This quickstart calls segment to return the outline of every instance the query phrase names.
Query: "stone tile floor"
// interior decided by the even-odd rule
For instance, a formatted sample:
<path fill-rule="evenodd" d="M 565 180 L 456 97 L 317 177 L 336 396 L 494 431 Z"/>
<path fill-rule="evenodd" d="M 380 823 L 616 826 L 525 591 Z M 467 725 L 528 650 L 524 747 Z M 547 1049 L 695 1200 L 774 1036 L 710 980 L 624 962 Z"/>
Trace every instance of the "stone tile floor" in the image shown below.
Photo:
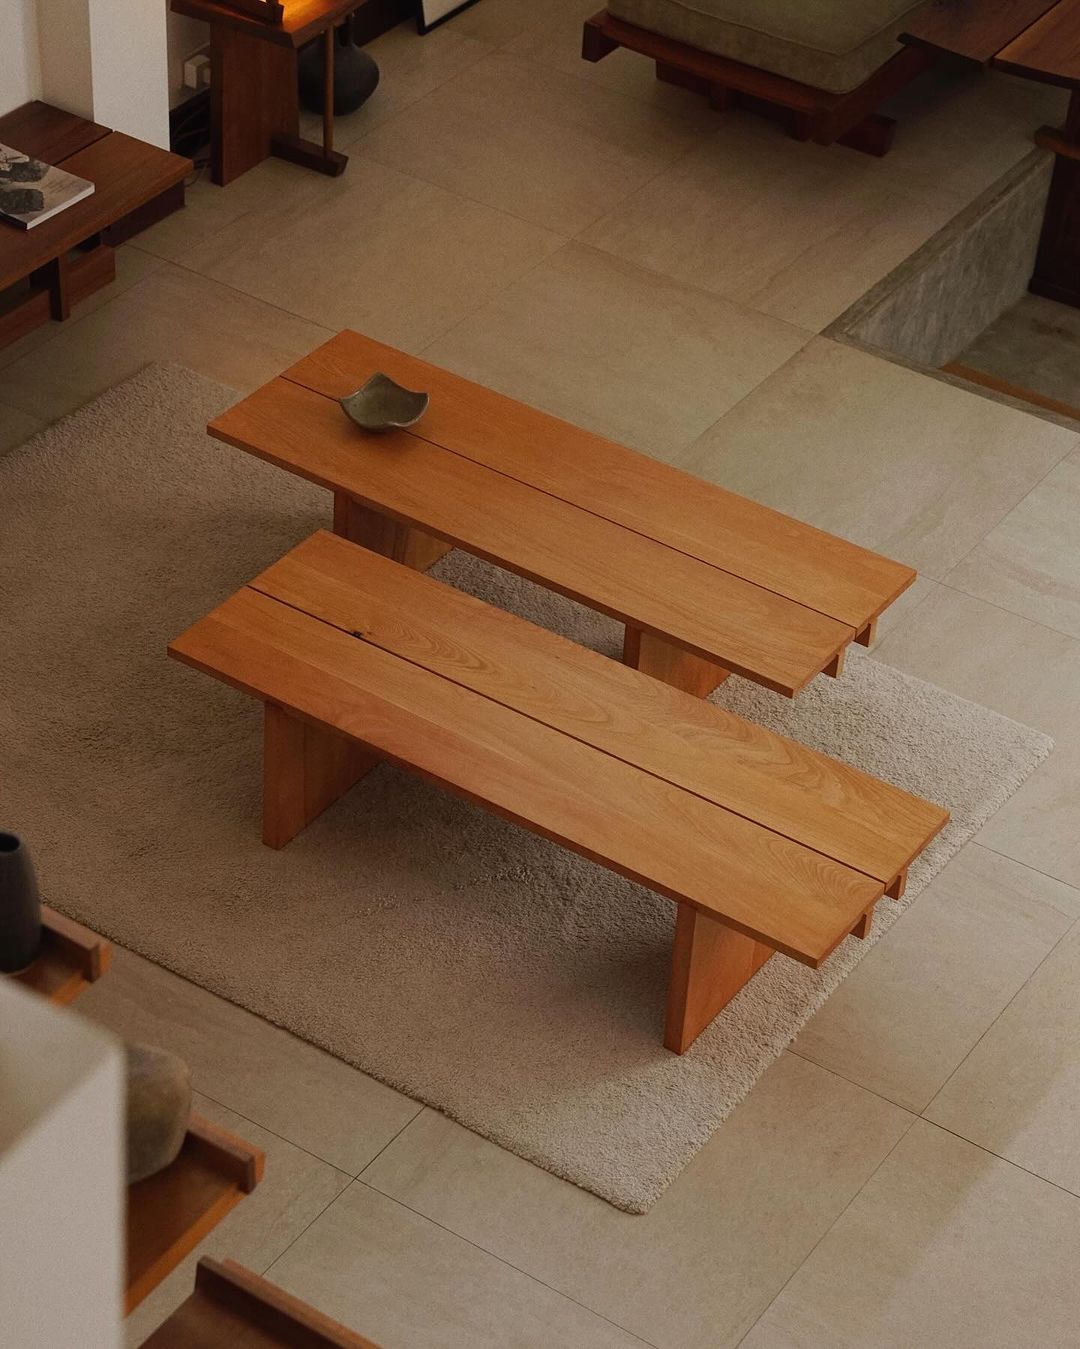
<path fill-rule="evenodd" d="M 1080 513 L 1075 508 L 1080 442 L 1073 432 L 818 337 L 829 321 L 1028 151 L 1032 129 L 1061 115 L 1059 93 L 1002 77 L 935 76 L 904 94 L 898 147 L 883 161 L 789 142 L 776 127 L 741 114 L 716 116 L 626 52 L 592 68 L 577 60 L 581 0 L 484 0 L 424 39 L 403 25 L 372 47 L 384 70 L 379 93 L 340 130 L 353 162 L 338 182 L 268 162 L 223 191 L 198 181 L 186 209 L 122 249 L 119 281 L 61 329 L 43 330 L 0 353 L 0 452 L 154 359 L 178 361 L 243 390 L 255 386 L 344 324 L 360 328 L 919 566 L 924 579 L 882 627 L 880 658 L 1055 734 L 1056 754 L 951 864 L 761 1082 L 647 1217 L 628 1217 L 278 1030 L 126 952 L 79 1008 L 106 1026 L 177 1048 L 193 1065 L 202 1108 L 268 1148 L 267 1182 L 214 1232 L 204 1249 L 235 1255 L 391 1349 L 790 1346 L 1064 1346 L 1078 1343 L 1080 1191 L 1075 1122 L 1080 1112 L 1080 829 Z M 190 1259 L 132 1317 L 129 1340 L 136 1345 L 190 1288 Z"/>

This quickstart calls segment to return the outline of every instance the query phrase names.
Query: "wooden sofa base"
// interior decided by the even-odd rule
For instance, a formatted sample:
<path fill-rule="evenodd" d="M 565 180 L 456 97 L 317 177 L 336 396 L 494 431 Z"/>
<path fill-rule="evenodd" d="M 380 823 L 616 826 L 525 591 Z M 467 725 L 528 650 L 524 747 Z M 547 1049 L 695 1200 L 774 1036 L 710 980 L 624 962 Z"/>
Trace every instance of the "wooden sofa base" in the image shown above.
<path fill-rule="evenodd" d="M 875 110 L 936 60 L 927 49 L 904 47 L 864 83 L 848 93 L 835 94 L 681 43 L 618 19 L 603 10 L 584 23 L 582 58 L 595 63 L 620 47 L 637 52 L 656 61 L 657 78 L 702 93 L 718 111 L 739 105 L 785 120 L 794 139 L 828 145 L 836 143 L 880 157 L 892 146 L 896 123 Z"/>

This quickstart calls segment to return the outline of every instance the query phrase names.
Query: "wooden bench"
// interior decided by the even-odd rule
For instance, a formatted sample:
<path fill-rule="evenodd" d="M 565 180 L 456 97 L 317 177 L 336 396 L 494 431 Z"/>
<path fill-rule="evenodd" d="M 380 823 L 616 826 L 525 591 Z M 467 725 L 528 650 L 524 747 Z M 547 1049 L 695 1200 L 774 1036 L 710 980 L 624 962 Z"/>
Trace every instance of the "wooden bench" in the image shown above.
<path fill-rule="evenodd" d="M 0 348 L 44 323 L 68 319 L 73 305 L 115 279 L 114 247 L 184 204 L 184 179 L 194 168 L 189 160 L 41 102 L 31 102 L 0 118 L 0 142 L 95 183 L 96 192 L 26 232 L 0 221 Z"/>
<path fill-rule="evenodd" d="M 349 542 L 322 531 L 295 549 L 170 644 L 169 654 L 265 701 L 264 842 L 281 848 L 382 758 L 409 769 L 674 900 L 679 905 L 664 1044 L 680 1054 L 776 950 L 816 968 L 850 931 L 865 936 L 874 904 L 883 894 L 900 895 L 910 863 L 946 822 L 948 812 Z"/>
<path fill-rule="evenodd" d="M 871 642 L 878 615 L 916 578 L 913 570 L 364 336 L 346 330 L 209 424 L 209 434 L 332 490 L 335 532 L 412 566 L 425 567 L 453 544 L 616 618 L 626 629 L 624 657 L 628 664 L 704 696 L 731 670 L 792 697 L 821 672 L 838 676 L 850 641 Z M 379 369 L 410 388 L 430 391 L 431 406 L 411 432 L 369 435 L 349 422 L 337 402 Z"/>

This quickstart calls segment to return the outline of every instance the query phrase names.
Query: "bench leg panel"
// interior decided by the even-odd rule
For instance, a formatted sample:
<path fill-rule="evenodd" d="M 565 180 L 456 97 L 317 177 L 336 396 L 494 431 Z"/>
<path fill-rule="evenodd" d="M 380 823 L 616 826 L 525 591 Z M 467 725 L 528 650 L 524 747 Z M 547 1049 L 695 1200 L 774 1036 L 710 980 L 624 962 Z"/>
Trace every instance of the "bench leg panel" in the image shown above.
<path fill-rule="evenodd" d="M 731 672 L 718 665 L 689 653 L 652 633 L 626 625 L 623 652 L 623 663 L 664 682 L 699 697 L 707 697 Z"/>
<path fill-rule="evenodd" d="M 263 843 L 275 849 L 283 847 L 378 763 L 378 756 L 350 741 L 315 727 L 268 702 L 265 706 L 264 738 Z"/>
<path fill-rule="evenodd" d="M 688 904 L 679 903 L 667 1008 L 664 1044 L 673 1053 L 683 1054 L 703 1030 L 774 953 L 773 948 L 736 931 Z"/>
<path fill-rule="evenodd" d="M 334 492 L 333 531 L 337 534 L 416 570 L 425 571 L 452 549 L 452 544 L 415 528 L 404 525 L 356 501 L 343 492 Z"/>

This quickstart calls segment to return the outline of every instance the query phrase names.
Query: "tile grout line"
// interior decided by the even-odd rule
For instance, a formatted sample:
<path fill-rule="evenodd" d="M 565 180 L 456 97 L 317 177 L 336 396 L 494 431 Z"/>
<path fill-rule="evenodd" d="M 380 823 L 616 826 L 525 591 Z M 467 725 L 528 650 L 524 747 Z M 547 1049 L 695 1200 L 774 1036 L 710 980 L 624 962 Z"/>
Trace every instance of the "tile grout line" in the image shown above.
<path fill-rule="evenodd" d="M 921 1117 L 908 1111 L 911 1120 L 903 1132 L 821 1234 L 803 1258 L 789 1275 L 755 1320 L 735 1344 L 732 1349 L 738 1349 L 779 1299 L 801 1270 L 892 1156 Z"/>
<path fill-rule="evenodd" d="M 414 1097 L 408 1097 L 417 1107 L 416 1111 L 410 1117 L 393 1135 L 357 1172 L 352 1175 L 353 1180 L 359 1179 L 383 1154 L 422 1114 L 427 1107 L 421 1102 L 416 1101 Z"/>
<path fill-rule="evenodd" d="M 920 1117 L 931 1123 L 936 1123 L 927 1117 L 926 1112 L 930 1110 L 964 1065 L 978 1049 L 988 1035 L 1037 976 L 1045 964 L 1055 953 L 1064 941 L 1074 934 L 1080 924 L 1080 919 L 1076 919 L 1039 961 L 1022 985 L 1016 991 L 978 1038 L 969 1051 L 950 1073 L 923 1110 L 919 1112 Z"/>
<path fill-rule="evenodd" d="M 506 1267 L 601 1320 L 650 1349 L 661 1349 L 653 1342 L 645 1339 L 583 1302 L 501 1256 L 493 1251 L 400 1199 L 357 1177 L 352 1183 L 361 1187 L 401 1208 L 457 1240 L 486 1255 Z"/>

